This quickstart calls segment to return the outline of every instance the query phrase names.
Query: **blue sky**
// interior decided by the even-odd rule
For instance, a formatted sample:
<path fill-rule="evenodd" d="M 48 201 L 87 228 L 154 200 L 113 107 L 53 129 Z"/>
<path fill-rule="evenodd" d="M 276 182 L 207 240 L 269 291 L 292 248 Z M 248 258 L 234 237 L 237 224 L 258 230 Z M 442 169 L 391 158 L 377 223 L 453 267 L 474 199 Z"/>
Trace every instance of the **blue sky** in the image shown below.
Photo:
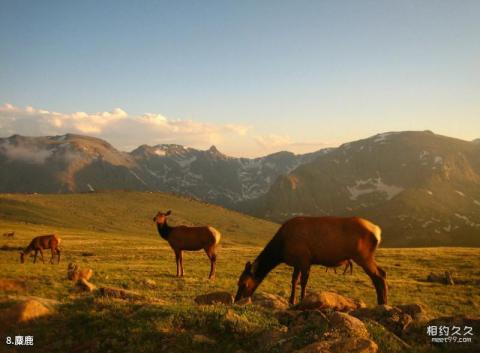
<path fill-rule="evenodd" d="M 432 130 L 437 133 L 468 139 L 480 138 L 480 1 L 474 1 L 170 1 L 4 1 L 0 2 L 0 115 L 0 135 L 62 133 L 67 130 L 106 138 L 119 148 L 128 149 L 140 143 L 176 142 L 204 149 L 214 142 L 222 151 L 233 155 L 256 156 L 282 149 L 303 152 L 392 130 Z"/>

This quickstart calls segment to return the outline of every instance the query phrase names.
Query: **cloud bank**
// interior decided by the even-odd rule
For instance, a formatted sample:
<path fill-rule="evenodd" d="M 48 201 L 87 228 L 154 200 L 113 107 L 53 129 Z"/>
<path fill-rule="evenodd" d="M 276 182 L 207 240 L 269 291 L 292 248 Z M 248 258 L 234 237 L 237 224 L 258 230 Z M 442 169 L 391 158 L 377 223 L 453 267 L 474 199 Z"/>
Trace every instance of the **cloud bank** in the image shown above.
<path fill-rule="evenodd" d="M 205 149 L 212 145 L 216 145 L 225 153 L 237 156 L 257 156 L 282 150 L 289 150 L 293 152 L 302 153 L 325 147 L 321 143 L 313 144 L 296 143 L 288 136 L 269 134 L 264 136 L 253 133 L 252 128 L 243 124 L 234 123 L 224 124 L 217 124 L 186 119 L 172 119 L 156 113 L 146 113 L 142 115 L 132 116 L 118 107 L 108 112 L 88 113 L 84 112 L 66 113 L 55 112 L 31 107 L 19 107 L 6 103 L 0 107 L 0 136 L 4 137 L 16 134 L 29 136 L 60 135 L 70 133 L 88 135 L 104 139 L 120 150 L 129 151 L 143 144 L 153 145 L 157 144 L 174 143 L 196 148 Z"/>

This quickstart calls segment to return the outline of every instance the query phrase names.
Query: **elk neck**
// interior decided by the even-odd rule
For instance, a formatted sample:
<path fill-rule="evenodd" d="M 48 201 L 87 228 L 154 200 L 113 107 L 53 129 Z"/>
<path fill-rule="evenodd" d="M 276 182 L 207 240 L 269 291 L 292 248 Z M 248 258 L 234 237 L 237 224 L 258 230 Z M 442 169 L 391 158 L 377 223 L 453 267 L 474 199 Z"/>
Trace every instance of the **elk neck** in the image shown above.
<path fill-rule="evenodd" d="M 169 226 L 166 221 L 162 224 L 157 223 L 157 228 L 160 235 L 163 239 L 168 240 L 169 235 L 172 229 L 173 228 Z"/>
<path fill-rule="evenodd" d="M 282 250 L 281 243 L 277 237 L 274 237 L 255 260 L 252 266 L 254 278 L 260 282 L 277 266 L 283 261 Z"/>

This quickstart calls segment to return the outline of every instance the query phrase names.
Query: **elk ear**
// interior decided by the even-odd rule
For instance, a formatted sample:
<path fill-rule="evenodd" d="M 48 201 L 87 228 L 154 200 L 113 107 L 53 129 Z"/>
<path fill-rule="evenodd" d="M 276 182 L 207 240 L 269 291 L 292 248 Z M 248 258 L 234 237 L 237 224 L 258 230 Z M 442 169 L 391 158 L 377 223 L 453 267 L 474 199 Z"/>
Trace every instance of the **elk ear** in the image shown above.
<path fill-rule="evenodd" d="M 252 262 L 248 261 L 245 266 L 245 272 L 250 272 L 251 270 L 251 263 Z"/>
<path fill-rule="evenodd" d="M 165 214 L 165 216 L 169 216 L 170 215 L 172 211 L 170 210 L 168 210 Z"/>

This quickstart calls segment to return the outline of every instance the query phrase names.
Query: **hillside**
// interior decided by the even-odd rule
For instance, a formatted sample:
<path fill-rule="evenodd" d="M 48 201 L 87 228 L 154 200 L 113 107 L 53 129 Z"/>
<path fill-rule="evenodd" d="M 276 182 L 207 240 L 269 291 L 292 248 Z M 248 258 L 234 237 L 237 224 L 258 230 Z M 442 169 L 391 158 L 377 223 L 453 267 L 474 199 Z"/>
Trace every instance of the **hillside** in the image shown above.
<path fill-rule="evenodd" d="M 254 159 L 229 157 L 218 151 L 214 146 L 204 151 L 173 144 L 152 146 L 142 145 L 130 153 L 118 151 L 106 141 L 86 136 L 68 134 L 63 136 L 29 137 L 15 135 L 8 138 L 0 138 L 0 192 L 60 193 L 126 189 L 127 190 L 175 192 L 195 197 L 210 202 L 231 207 L 242 201 L 257 198 L 266 193 L 271 185 L 279 175 L 285 174 L 302 164 L 312 160 L 323 151 L 301 155 L 296 155 L 289 152 L 281 152 Z"/>
<path fill-rule="evenodd" d="M 287 175 L 279 177 L 266 195 L 248 206 L 251 213 L 278 221 L 282 221 L 295 215 L 357 215 L 369 218 L 382 226 L 384 244 L 390 246 L 480 246 L 480 145 L 470 142 L 425 132 L 384 133 L 365 139 L 345 144 L 296 169 Z"/>
<path fill-rule="evenodd" d="M 172 210 L 170 221 L 172 225 L 213 225 L 222 232 L 224 243 L 259 244 L 272 236 L 277 228 L 276 224 L 245 215 L 217 206 L 204 203 L 190 198 L 161 193 L 145 192 L 129 192 L 117 191 L 113 192 L 74 194 L 0 194 L 0 224 L 12 224 L 12 230 L 28 225 L 30 229 L 40 224 L 42 228 L 78 230 L 93 232 L 99 235 L 108 233 L 123 234 L 127 235 L 158 236 L 157 231 L 153 224 L 152 219 L 158 210 Z"/>

